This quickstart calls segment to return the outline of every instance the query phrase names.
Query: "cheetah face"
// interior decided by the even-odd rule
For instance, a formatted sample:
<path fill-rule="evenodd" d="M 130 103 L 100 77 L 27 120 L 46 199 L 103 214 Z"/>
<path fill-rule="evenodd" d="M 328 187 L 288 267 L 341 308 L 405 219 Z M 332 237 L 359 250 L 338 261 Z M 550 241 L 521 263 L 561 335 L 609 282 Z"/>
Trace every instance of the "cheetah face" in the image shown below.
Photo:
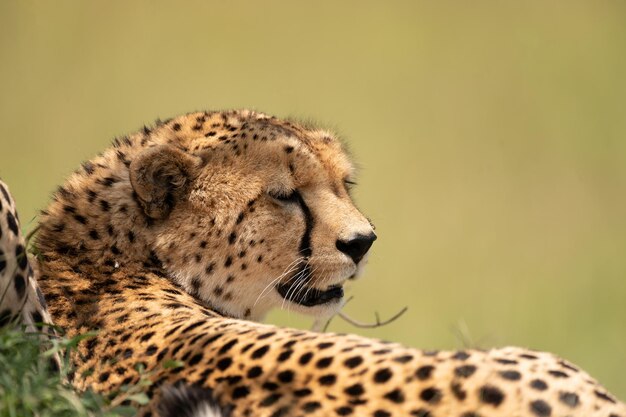
<path fill-rule="evenodd" d="M 328 315 L 341 308 L 344 282 L 357 274 L 364 264 L 368 250 L 376 238 L 371 224 L 356 208 L 348 192 L 353 180 L 353 168 L 340 143 L 327 132 L 268 120 L 236 120 L 228 123 L 237 135 L 221 135 L 219 131 L 191 139 L 183 145 L 188 151 L 167 145 L 149 149 L 131 165 L 131 182 L 147 213 L 159 219 L 155 250 L 171 277 L 187 290 L 225 315 L 259 320 L 272 308 L 281 307 L 313 315 Z M 154 184 L 162 184 L 163 189 L 155 193 Z"/>

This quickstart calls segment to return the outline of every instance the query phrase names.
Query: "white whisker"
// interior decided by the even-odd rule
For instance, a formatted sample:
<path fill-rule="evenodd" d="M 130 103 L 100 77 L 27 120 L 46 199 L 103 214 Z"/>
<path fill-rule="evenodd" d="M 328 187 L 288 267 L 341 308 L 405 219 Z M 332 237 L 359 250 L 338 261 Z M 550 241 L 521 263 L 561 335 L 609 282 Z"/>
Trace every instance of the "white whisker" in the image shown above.
<path fill-rule="evenodd" d="M 267 291 L 273 287 L 273 285 L 285 276 L 292 272 L 296 268 L 298 267 L 300 262 L 305 258 L 303 257 L 298 257 L 287 266 L 284 271 L 270 282 L 260 293 L 253 305 L 254 308 Z"/>

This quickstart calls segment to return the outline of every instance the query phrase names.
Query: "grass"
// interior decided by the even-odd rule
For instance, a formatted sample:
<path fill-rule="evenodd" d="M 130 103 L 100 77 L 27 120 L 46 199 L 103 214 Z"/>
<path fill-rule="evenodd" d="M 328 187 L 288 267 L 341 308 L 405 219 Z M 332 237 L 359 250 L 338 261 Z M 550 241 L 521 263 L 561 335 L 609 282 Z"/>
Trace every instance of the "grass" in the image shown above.
<path fill-rule="evenodd" d="M 94 333 L 68 338 L 60 337 L 50 342 L 37 333 L 29 333 L 14 324 L 0 329 L 0 405 L 0 417 L 130 417 L 136 414 L 137 406 L 146 404 L 149 398 L 142 392 L 150 383 L 146 373 L 137 385 L 124 386 L 120 391 L 104 396 L 89 390 L 81 392 L 75 390 L 66 380 L 72 368 L 68 358 L 82 339 L 93 337 Z M 49 365 L 56 354 L 60 354 L 62 361 L 60 372 Z"/>

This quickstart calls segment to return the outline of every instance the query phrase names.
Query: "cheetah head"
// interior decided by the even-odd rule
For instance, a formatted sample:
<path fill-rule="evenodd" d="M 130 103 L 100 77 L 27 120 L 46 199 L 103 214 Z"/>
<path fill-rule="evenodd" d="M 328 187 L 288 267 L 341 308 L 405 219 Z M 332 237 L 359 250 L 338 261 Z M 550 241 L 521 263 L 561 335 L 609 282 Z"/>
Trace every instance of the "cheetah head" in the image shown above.
<path fill-rule="evenodd" d="M 312 315 L 327 315 L 341 308 L 344 282 L 358 273 L 376 236 L 370 223 L 355 206 L 348 191 L 353 182 L 354 169 L 341 144 L 331 133 L 244 111 L 226 114 L 185 116 L 171 121 L 152 133 L 148 145 L 134 156 L 129 166 L 129 177 L 135 199 L 150 223 L 150 245 L 170 277 L 202 301 L 229 316 L 260 319 L 271 309 L 280 306 Z"/>

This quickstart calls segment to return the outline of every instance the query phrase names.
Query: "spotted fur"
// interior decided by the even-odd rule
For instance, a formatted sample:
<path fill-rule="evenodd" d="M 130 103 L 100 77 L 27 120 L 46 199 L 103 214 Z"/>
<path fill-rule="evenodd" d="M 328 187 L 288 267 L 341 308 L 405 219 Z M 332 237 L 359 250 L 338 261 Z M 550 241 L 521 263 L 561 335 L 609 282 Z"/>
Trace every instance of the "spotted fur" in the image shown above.
<path fill-rule="evenodd" d="M 40 325 L 51 323 L 45 300 L 35 280 L 36 262 L 28 257 L 24 238 L 21 233 L 19 219 L 15 204 L 7 185 L 0 180 L 0 327 L 12 323 L 25 326 L 25 331 L 46 333 L 47 328 Z"/>
<path fill-rule="evenodd" d="M 159 415 L 158 400 L 164 395 L 161 387 L 180 384 L 211 394 L 218 404 L 232 408 L 232 416 L 345 416 L 492 417 L 499 416 L 548 417 L 553 416 L 626 417 L 626 407 L 583 371 L 551 354 L 518 348 L 448 352 L 422 351 L 354 335 L 322 334 L 256 323 L 272 308 L 283 306 L 316 316 L 331 314 L 341 308 L 342 284 L 357 273 L 374 238 L 371 224 L 355 207 L 348 193 L 354 170 L 339 141 L 330 132 L 248 111 L 190 113 L 116 140 L 113 146 L 84 165 L 60 188 L 43 214 L 37 244 L 41 256 L 41 284 L 56 322 L 73 334 L 98 329 L 98 336 L 81 344 L 74 360 L 78 369 L 75 385 L 107 393 L 139 380 L 138 363 L 154 382 L 147 393 L 154 400 L 141 411 L 143 416 Z M 182 362 L 182 367 L 163 366 L 173 360 Z"/>

